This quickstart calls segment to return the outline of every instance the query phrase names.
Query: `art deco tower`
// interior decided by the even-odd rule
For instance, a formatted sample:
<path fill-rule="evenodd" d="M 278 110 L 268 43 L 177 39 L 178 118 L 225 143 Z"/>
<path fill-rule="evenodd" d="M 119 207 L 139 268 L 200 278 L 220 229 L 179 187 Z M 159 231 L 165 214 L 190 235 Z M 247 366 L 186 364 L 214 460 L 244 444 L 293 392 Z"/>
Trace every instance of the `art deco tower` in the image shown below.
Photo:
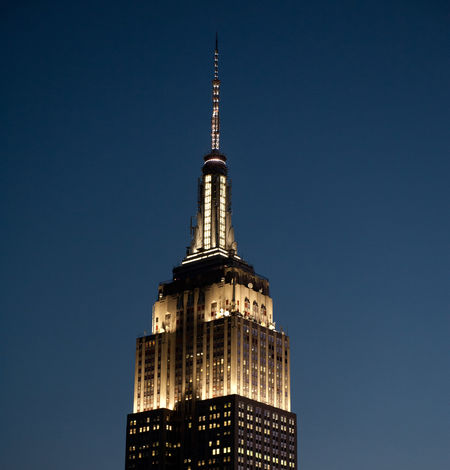
<path fill-rule="evenodd" d="M 192 229 L 192 241 L 180 266 L 174 268 L 172 281 L 160 283 L 152 314 L 152 334 L 136 339 L 134 402 L 133 411 L 127 418 L 126 470 L 159 469 L 297 469 L 297 435 L 296 416 L 291 411 L 289 338 L 281 331 L 276 331 L 268 280 L 254 272 L 254 268 L 239 257 L 231 219 L 231 185 L 228 179 L 227 159 L 220 151 L 220 123 L 219 114 L 220 84 L 218 66 L 218 48 L 216 40 L 212 89 L 211 151 L 205 156 L 198 191 L 197 224 Z"/>

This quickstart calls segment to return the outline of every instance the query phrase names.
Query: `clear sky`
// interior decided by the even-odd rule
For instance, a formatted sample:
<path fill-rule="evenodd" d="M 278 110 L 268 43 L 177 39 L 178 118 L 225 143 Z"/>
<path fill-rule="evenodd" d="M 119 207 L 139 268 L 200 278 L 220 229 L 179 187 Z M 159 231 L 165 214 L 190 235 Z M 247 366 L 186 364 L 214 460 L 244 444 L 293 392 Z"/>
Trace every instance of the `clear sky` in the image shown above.
<path fill-rule="evenodd" d="M 135 338 L 147 331 L 158 282 L 169 279 L 189 243 L 189 218 L 196 213 L 197 182 L 204 154 L 208 152 L 214 34 L 219 31 L 220 49 L 222 149 L 229 159 L 233 188 L 233 218 L 240 254 L 270 280 L 276 321 L 291 337 L 293 409 L 300 420 L 299 446 L 301 470 L 440 470 L 449 469 L 449 284 L 450 16 L 447 1 L 338 1 L 178 2 L 93 0 L 72 2 L 28 1 L 3 2 L 0 12 L 1 58 L 1 246 L 0 347 L 1 389 L 0 467 L 6 469 L 124 469 L 126 413 L 131 412 Z"/>

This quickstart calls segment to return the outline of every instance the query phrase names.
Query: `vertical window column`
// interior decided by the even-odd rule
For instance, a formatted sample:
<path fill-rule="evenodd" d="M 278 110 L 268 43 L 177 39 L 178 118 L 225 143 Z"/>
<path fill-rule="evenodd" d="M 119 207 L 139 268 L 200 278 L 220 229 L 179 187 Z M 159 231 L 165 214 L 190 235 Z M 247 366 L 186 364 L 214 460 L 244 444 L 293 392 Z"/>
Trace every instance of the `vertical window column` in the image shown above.
<path fill-rule="evenodd" d="M 226 228 L 225 220 L 226 206 L 226 176 L 220 176 L 220 187 L 219 210 L 219 248 L 225 248 Z"/>
<path fill-rule="evenodd" d="M 204 215 L 203 228 L 204 233 L 203 240 L 203 245 L 205 250 L 210 249 L 211 247 L 211 185 L 211 175 L 206 175 L 204 181 L 204 204 L 203 211 Z"/>

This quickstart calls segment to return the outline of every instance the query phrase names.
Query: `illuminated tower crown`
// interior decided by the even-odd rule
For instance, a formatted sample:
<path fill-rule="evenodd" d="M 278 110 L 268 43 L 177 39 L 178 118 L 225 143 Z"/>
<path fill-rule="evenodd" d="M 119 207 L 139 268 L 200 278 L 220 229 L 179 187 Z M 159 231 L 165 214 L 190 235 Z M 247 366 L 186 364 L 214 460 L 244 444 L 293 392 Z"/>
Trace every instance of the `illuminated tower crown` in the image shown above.
<path fill-rule="evenodd" d="M 220 91 L 220 84 L 218 66 L 218 43 L 216 35 L 216 45 L 214 53 L 214 77 L 212 81 L 212 101 L 213 105 L 211 123 L 211 151 L 204 158 L 204 163 L 202 171 L 202 177 L 199 183 L 199 193 L 197 223 L 193 230 L 193 237 L 186 257 L 183 263 L 187 263 L 218 254 L 223 256 L 236 257 L 237 246 L 231 221 L 231 185 L 227 177 L 227 170 L 226 157 L 220 151 L 220 117 L 219 113 Z"/>

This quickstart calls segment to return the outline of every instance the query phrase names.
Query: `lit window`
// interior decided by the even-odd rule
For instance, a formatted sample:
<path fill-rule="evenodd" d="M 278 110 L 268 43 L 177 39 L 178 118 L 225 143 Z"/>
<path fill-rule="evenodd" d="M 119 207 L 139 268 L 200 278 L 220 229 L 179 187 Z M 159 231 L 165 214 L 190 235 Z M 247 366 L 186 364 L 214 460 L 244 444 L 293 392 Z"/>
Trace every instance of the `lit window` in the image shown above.
<path fill-rule="evenodd" d="M 211 249 L 211 175 L 206 175 L 204 180 L 205 184 L 204 189 L 204 209 L 203 207 L 204 215 L 204 228 L 203 226 L 204 234 L 204 249 Z"/>

